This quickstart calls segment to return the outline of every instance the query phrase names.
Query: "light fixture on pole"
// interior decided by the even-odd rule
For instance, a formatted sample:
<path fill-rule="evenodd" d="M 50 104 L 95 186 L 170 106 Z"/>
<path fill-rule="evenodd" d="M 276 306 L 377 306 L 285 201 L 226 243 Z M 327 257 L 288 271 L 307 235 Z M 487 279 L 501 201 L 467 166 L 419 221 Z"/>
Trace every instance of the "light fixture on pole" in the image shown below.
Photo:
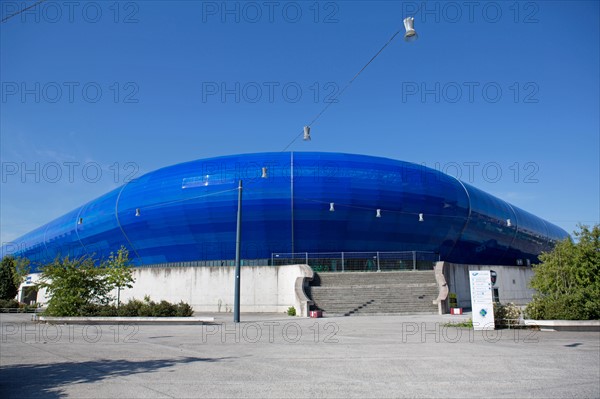
<path fill-rule="evenodd" d="M 383 51 L 397 36 L 401 34 L 401 28 L 397 30 L 392 36 L 379 50 L 354 76 L 340 92 L 335 95 L 333 100 L 324 105 L 324 107 L 310 123 L 313 124 L 328 110 L 332 103 L 338 102 L 338 101 L 342 94 Z M 414 17 L 407 17 L 403 19 L 405 31 L 404 40 L 408 42 L 416 41 L 418 37 L 417 33 L 414 27 Z M 310 126 L 304 126 L 304 141 L 310 141 Z M 285 151 L 296 142 L 300 135 L 296 135 L 288 145 L 282 150 Z M 415 16 L 420 11 L 421 7 L 416 10 Z"/>
<path fill-rule="evenodd" d="M 304 133 L 303 137 L 304 141 L 309 141 L 311 140 L 310 131 L 311 130 L 310 126 L 304 126 Z"/>
<path fill-rule="evenodd" d="M 403 20 L 406 32 L 404 36 L 405 41 L 410 42 L 415 41 L 418 37 L 418 36 L 414 28 L 414 18 L 412 17 L 408 17 Z"/>

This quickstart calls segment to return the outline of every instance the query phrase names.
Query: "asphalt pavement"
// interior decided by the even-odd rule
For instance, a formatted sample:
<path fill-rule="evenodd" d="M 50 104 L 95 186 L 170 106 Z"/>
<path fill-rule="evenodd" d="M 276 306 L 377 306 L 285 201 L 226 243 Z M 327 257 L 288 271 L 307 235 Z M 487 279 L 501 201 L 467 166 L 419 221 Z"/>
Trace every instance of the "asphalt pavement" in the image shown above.
<path fill-rule="evenodd" d="M 234 324 L 232 314 L 199 314 L 214 317 L 216 322 L 202 325 L 51 325 L 31 323 L 31 315 L 0 314 L 0 398 L 209 398 L 238 397 L 261 398 L 348 398 L 419 397 L 452 398 L 477 397 L 600 398 L 600 332 L 546 332 L 531 330 L 474 331 L 465 328 L 445 327 L 446 322 L 464 320 L 468 316 L 372 316 L 307 319 L 277 314 L 241 314 L 242 323 Z"/>

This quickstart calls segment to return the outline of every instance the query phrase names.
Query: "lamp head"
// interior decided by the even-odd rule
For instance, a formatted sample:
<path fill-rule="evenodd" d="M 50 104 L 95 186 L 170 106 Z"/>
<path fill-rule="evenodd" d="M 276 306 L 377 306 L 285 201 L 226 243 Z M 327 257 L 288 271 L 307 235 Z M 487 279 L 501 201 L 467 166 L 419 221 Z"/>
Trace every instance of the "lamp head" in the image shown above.
<path fill-rule="evenodd" d="M 405 41 L 410 42 L 411 42 L 415 41 L 418 37 L 418 36 L 414 28 L 414 17 L 408 17 L 403 20 L 406 32 L 404 36 Z"/>
<path fill-rule="evenodd" d="M 308 126 L 304 126 L 303 135 L 304 142 L 305 141 L 309 141 L 311 140 L 310 131 L 310 127 Z"/>

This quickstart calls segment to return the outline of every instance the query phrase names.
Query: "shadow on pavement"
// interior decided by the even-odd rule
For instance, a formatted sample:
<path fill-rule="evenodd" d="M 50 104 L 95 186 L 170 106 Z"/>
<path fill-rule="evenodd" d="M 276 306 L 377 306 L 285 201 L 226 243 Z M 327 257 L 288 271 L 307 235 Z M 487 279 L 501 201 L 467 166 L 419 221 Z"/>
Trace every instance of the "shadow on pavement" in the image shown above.
<path fill-rule="evenodd" d="M 61 398 L 67 396 L 63 387 L 73 384 L 81 384 L 92 383 L 115 377 L 124 377 L 136 374 L 150 372 L 182 364 L 197 362 L 216 362 L 229 359 L 232 357 L 213 358 L 185 357 L 178 359 L 164 359 L 139 361 L 121 360 L 100 360 L 77 362 L 67 362 L 43 364 L 26 364 L 0 367 L 0 398 L 6 399 L 11 398 Z"/>

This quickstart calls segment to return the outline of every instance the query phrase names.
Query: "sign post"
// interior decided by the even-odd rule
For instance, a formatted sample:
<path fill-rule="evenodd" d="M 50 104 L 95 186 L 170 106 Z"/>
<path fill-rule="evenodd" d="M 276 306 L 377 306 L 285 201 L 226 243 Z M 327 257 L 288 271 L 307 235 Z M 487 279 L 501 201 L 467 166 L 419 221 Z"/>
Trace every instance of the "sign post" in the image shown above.
<path fill-rule="evenodd" d="M 491 275 L 490 271 L 469 271 L 472 309 L 472 317 L 474 330 L 494 330 L 495 328 L 493 305 L 492 288 Z"/>

